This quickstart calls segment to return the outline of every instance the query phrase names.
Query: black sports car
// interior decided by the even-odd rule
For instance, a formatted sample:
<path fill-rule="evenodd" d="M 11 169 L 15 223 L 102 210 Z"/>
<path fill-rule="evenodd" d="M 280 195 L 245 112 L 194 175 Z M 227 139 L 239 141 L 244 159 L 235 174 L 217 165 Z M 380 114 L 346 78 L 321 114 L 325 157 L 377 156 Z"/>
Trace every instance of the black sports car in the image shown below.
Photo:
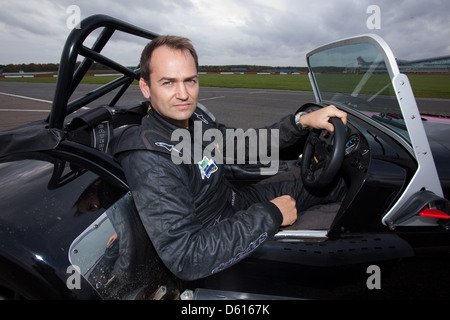
<path fill-rule="evenodd" d="M 393 54 L 384 40 L 375 35 L 365 35 L 332 43 L 311 52 L 306 56 L 316 100 L 299 109 L 304 111 L 332 104 L 348 113 L 349 121 L 345 127 L 337 125 L 334 133 L 311 131 L 307 141 L 282 151 L 279 167 L 284 172 L 300 166 L 305 186 L 324 186 L 337 176 L 345 182 L 347 191 L 342 202 L 307 210 L 293 227 L 285 228 L 236 265 L 211 277 L 193 282 L 184 282 L 173 276 L 159 260 L 140 221 L 120 165 L 109 153 L 111 142 L 127 125 L 138 124 L 148 109 L 147 101 L 121 108 L 114 107 L 132 82 L 139 79 L 139 68 L 130 69 L 105 56 L 101 51 L 115 32 L 151 39 L 158 35 L 107 16 L 96 15 L 83 20 L 81 29 L 74 29 L 68 38 L 62 55 L 51 115 L 46 119 L 0 133 L 0 175 L 1 193 L 0 234 L 0 285 L 24 298 L 93 299 L 258 299 L 309 298 L 308 292 L 299 287 L 327 286 L 327 281 L 361 267 L 373 271 L 373 282 L 366 284 L 377 287 L 376 271 L 383 265 L 414 257 L 420 248 L 443 248 L 448 251 L 450 236 L 450 166 L 450 144 L 446 134 L 450 134 L 448 119 L 420 115 L 407 76 L 400 72 Z M 69 99 L 94 61 L 123 74 L 119 78 L 75 100 Z M 264 165 L 229 165 L 227 173 L 231 182 L 237 186 L 261 180 Z M 109 104 L 86 110 L 82 108 L 111 92 L 115 93 Z M 93 45 L 87 46 L 93 34 L 97 37 Z M 76 62 L 79 57 L 85 57 L 80 65 Z"/>

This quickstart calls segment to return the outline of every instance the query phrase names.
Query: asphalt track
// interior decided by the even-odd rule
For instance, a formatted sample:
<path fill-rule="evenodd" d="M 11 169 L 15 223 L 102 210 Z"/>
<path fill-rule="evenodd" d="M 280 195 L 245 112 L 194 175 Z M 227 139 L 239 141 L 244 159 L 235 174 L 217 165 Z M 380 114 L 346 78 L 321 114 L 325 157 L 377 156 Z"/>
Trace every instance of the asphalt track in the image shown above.
<path fill-rule="evenodd" d="M 199 101 L 212 111 L 218 121 L 230 126 L 244 129 L 268 125 L 278 120 L 289 113 L 294 113 L 302 104 L 315 101 L 313 93 L 309 92 L 275 90 L 241 89 L 201 87 Z M 51 108 L 51 103 L 54 98 L 56 84 L 38 83 L 27 83 L 0 81 L 0 130 L 6 130 L 28 122 L 46 118 Z M 450 115 L 450 100 L 444 99 L 416 99 L 421 112 L 445 115 Z M 119 103 L 119 105 L 130 106 L 140 102 L 143 98 L 137 85 L 130 87 L 127 93 Z M 80 85 L 71 99 L 76 99 L 99 85 Z M 108 104 L 113 94 L 100 100 L 94 105 L 87 107 L 92 107 L 102 104 Z"/>
<path fill-rule="evenodd" d="M 252 127 L 259 127 L 270 124 L 287 114 L 295 112 L 303 103 L 315 101 L 312 92 L 299 92 L 268 90 L 234 89 L 201 87 L 198 101 L 211 110 L 220 122 L 232 126 L 245 129 Z M 24 123 L 45 118 L 51 108 L 51 103 L 54 98 L 55 84 L 7 82 L 0 81 L 0 130 L 8 129 Z M 143 100 L 138 86 L 131 86 L 126 94 L 117 105 L 127 107 L 136 104 Z M 80 85 L 72 99 L 76 99 L 90 91 L 98 85 Z M 89 108 L 102 104 L 108 104 L 113 94 L 101 99 Z"/>

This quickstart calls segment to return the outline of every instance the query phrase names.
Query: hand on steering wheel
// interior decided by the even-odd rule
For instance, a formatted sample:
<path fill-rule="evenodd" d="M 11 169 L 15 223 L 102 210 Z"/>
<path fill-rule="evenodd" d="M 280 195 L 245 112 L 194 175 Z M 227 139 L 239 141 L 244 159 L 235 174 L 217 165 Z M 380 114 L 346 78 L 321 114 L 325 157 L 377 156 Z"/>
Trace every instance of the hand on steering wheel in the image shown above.
<path fill-rule="evenodd" d="M 345 150 L 346 129 L 341 119 L 334 117 L 329 120 L 334 125 L 334 133 L 327 130 L 312 130 L 306 142 L 302 158 L 301 170 L 302 179 L 305 186 L 311 188 L 317 188 L 326 186 L 331 183 L 341 167 L 344 158 Z"/>

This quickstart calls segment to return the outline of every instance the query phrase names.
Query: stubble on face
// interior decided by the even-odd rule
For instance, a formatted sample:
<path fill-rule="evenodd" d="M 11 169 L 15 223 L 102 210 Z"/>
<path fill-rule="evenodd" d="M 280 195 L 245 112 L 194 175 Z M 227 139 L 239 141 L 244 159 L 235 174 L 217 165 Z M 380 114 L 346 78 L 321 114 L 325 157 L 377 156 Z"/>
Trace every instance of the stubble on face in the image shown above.
<path fill-rule="evenodd" d="M 197 70 L 194 59 L 188 50 L 183 51 L 179 50 L 173 50 L 166 46 L 161 46 L 153 51 L 150 68 L 151 72 L 149 82 L 141 79 L 139 84 L 143 95 L 151 100 L 152 107 L 162 116 L 172 123 L 181 127 L 188 128 L 189 120 L 195 110 L 197 105 L 199 88 Z"/>

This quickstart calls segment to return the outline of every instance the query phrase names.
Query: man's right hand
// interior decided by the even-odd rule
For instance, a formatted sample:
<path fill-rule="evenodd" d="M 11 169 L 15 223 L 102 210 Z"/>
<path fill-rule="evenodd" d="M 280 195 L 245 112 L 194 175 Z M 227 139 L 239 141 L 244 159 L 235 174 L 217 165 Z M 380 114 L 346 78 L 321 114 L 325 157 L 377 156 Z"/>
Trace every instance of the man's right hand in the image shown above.
<path fill-rule="evenodd" d="M 283 220 L 281 226 L 288 226 L 293 224 L 297 219 L 297 215 L 296 202 L 292 197 L 288 195 L 284 195 L 276 198 L 270 201 L 273 203 L 278 207 L 282 214 L 283 218 Z"/>

